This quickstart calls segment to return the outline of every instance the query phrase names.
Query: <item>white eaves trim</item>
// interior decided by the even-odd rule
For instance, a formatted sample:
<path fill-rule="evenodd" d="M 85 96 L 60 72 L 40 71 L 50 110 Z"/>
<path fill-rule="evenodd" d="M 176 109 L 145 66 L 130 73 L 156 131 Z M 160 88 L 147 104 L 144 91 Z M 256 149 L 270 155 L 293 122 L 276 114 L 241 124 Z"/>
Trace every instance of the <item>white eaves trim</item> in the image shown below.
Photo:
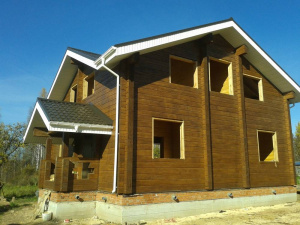
<path fill-rule="evenodd" d="M 100 125 L 82 124 L 78 123 L 60 122 L 49 121 L 47 117 L 40 106 L 38 102 L 36 106 L 36 107 L 41 116 L 44 123 L 48 130 L 49 131 L 65 132 L 82 133 L 102 134 L 111 135 L 112 133 L 113 126 L 104 125 Z"/>
<path fill-rule="evenodd" d="M 61 122 L 57 121 L 49 121 L 49 120 L 43 111 L 39 103 L 37 102 L 36 104 L 33 112 L 28 126 L 24 135 L 23 140 L 25 140 L 27 136 L 34 118 L 35 113 L 39 113 L 48 131 L 65 132 L 80 133 L 99 134 L 110 135 L 112 134 L 113 126 L 107 125 L 86 124 L 80 123 Z"/>
<path fill-rule="evenodd" d="M 97 69 L 101 68 L 101 64 L 105 64 L 111 61 L 118 56 L 124 55 L 136 52 L 141 52 L 147 49 L 153 48 L 182 40 L 191 38 L 218 31 L 224 29 L 232 27 L 264 58 L 278 73 L 282 76 L 300 93 L 300 87 L 291 79 L 289 75 L 278 66 L 276 62 L 267 55 L 234 21 L 226 21 L 221 23 L 209 25 L 205 27 L 196 28 L 192 30 L 184 31 L 168 35 L 151 39 L 143 40 L 130 44 L 118 47 L 113 46 L 110 48 L 101 56 L 95 61 L 96 66 L 97 64 Z"/>
<path fill-rule="evenodd" d="M 131 44 L 125 45 L 126 46 L 117 47 L 113 46 L 95 61 L 95 64 L 98 65 L 98 69 L 101 65 L 99 64 L 102 62 L 108 63 L 111 60 L 117 56 L 122 55 L 128 54 L 141 51 L 150 48 L 158 47 L 159 46 L 170 43 L 186 39 L 208 33 L 217 31 L 225 28 L 232 27 L 234 22 L 230 21 L 219 24 L 216 24 L 206 27 L 197 28 L 193 30 L 186 31 L 179 33 L 173 34 L 168 36 L 160 37 Z"/>
<path fill-rule="evenodd" d="M 37 109 L 37 104 L 39 103 L 36 103 L 36 104 L 33 111 L 31 115 L 30 121 L 29 122 L 24 136 L 23 137 L 23 142 L 24 142 L 27 136 L 30 129 L 30 125 L 32 124 L 33 120 L 35 114 Z"/>
<path fill-rule="evenodd" d="M 68 49 L 65 54 L 59 69 L 55 77 L 55 78 L 48 95 L 47 98 L 48 99 L 50 97 L 57 80 L 61 72 L 62 68 L 65 63 L 66 59 L 68 56 L 77 60 L 95 69 L 96 69 L 96 67 L 94 61 L 84 57 Z"/>
<path fill-rule="evenodd" d="M 254 47 L 256 51 L 264 57 L 267 61 L 269 63 L 287 80 L 298 92 L 300 92 L 300 88 L 290 77 L 290 76 L 283 71 L 274 60 L 271 59 L 258 45 L 244 32 L 237 24 L 232 21 L 233 26 L 246 40 L 247 41 Z"/>

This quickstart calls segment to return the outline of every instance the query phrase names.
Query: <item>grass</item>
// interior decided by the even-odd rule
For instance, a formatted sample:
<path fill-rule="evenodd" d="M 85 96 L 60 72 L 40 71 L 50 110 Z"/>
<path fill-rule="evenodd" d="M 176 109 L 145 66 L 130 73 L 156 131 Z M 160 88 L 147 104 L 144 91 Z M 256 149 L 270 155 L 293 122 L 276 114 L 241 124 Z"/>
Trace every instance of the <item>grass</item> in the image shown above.
<path fill-rule="evenodd" d="M 9 200 L 13 198 L 14 197 L 18 199 L 19 198 L 24 198 L 33 197 L 35 196 L 35 192 L 39 189 L 38 188 L 37 186 L 18 186 L 8 185 L 4 185 L 3 191 L 4 195 L 5 198 Z"/>
<path fill-rule="evenodd" d="M 300 176 L 296 176 L 296 181 L 297 185 L 300 185 Z"/>

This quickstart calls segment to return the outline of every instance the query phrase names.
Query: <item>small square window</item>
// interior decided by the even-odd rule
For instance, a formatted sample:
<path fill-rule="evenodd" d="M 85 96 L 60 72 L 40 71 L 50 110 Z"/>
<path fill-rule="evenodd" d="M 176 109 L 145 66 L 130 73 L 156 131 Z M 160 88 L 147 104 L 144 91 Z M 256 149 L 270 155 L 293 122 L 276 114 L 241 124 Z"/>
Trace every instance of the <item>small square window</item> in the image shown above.
<path fill-rule="evenodd" d="M 258 100 L 263 101 L 263 95 L 262 84 L 262 80 L 258 78 L 246 75 L 244 75 L 243 78 L 244 96 L 246 98 L 254 99 Z"/>
<path fill-rule="evenodd" d="M 177 158 L 184 159 L 184 144 L 183 125 L 182 121 L 167 120 L 159 119 L 153 119 L 153 147 L 152 156 L 155 160 L 155 158 Z"/>
<path fill-rule="evenodd" d="M 187 86 L 191 87 L 198 88 L 197 75 L 197 63 L 194 61 L 174 56 L 170 56 L 170 82 L 173 83 Z"/>
<path fill-rule="evenodd" d="M 268 131 L 259 131 L 258 129 L 257 133 L 258 143 L 259 157 L 259 161 L 268 162 L 278 161 L 277 141 L 277 139 L 276 132 Z"/>
<path fill-rule="evenodd" d="M 85 78 L 84 77 L 83 84 L 83 98 L 85 98 L 93 94 L 94 92 L 94 75 L 90 75 Z"/>
<path fill-rule="evenodd" d="M 216 92 L 220 92 L 218 93 L 233 95 L 232 74 L 232 64 L 221 60 L 210 59 L 209 65 L 210 85 L 210 90 Z"/>
<path fill-rule="evenodd" d="M 77 85 L 76 85 L 72 87 L 70 91 L 70 102 L 76 102 L 77 100 Z"/>

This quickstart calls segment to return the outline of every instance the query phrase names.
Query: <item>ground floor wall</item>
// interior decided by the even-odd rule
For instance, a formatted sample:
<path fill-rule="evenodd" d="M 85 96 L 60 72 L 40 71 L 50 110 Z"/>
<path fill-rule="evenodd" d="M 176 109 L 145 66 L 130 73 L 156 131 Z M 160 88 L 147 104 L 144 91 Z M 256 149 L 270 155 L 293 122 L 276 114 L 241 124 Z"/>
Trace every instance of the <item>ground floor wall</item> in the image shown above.
<path fill-rule="evenodd" d="M 254 206 L 258 206 L 271 205 L 289 202 L 293 202 L 297 200 L 297 192 L 295 187 L 291 186 L 286 186 L 282 187 L 255 188 L 251 189 L 235 189 L 212 191 L 173 192 L 167 193 L 152 193 L 133 195 L 117 195 L 108 193 L 94 192 L 82 192 L 60 193 L 55 192 L 51 193 L 48 211 L 52 212 L 54 218 L 63 219 L 88 218 L 96 215 L 102 219 L 118 223 L 136 223 L 142 220 L 148 221 L 159 219 L 166 219 L 196 215 L 203 213 Z M 40 197 L 43 196 L 43 190 L 40 190 Z"/>

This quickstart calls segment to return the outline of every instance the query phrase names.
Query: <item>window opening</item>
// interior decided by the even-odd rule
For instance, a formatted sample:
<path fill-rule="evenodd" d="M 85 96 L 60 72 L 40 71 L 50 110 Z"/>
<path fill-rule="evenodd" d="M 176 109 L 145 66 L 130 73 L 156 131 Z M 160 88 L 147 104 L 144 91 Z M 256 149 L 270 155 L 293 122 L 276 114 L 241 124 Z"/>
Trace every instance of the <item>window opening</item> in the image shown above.
<path fill-rule="evenodd" d="M 157 119 L 153 119 L 153 150 L 152 157 L 155 158 L 178 158 L 183 159 L 184 157 L 184 141 L 183 126 L 183 122 L 181 121 L 167 120 Z"/>
<path fill-rule="evenodd" d="M 173 83 L 187 86 L 191 87 L 198 88 L 197 75 L 197 63 L 194 61 L 174 56 L 170 56 L 170 82 Z"/>
<path fill-rule="evenodd" d="M 266 131 L 257 131 L 258 140 L 259 156 L 259 160 L 262 161 L 267 162 L 274 161 L 278 161 L 277 141 L 276 132 Z"/>
<path fill-rule="evenodd" d="M 263 101 L 262 86 L 262 80 L 258 78 L 246 75 L 243 76 L 244 95 L 245 98 L 255 99 L 258 100 Z"/>
<path fill-rule="evenodd" d="M 210 83 L 210 89 L 211 91 L 220 92 L 218 93 L 233 95 L 232 74 L 232 68 L 231 63 L 225 62 L 220 60 L 210 59 L 209 65 Z"/>
<path fill-rule="evenodd" d="M 82 164 L 82 179 L 87 179 L 89 178 L 89 174 L 95 173 L 94 172 L 94 168 L 89 168 L 90 164 L 89 162 L 86 162 Z"/>
<path fill-rule="evenodd" d="M 83 98 L 85 98 L 93 94 L 94 92 L 94 75 L 90 75 L 85 78 L 84 77 L 83 86 Z"/>
<path fill-rule="evenodd" d="M 77 85 L 76 85 L 71 88 L 70 97 L 70 102 L 76 102 L 77 100 Z"/>

